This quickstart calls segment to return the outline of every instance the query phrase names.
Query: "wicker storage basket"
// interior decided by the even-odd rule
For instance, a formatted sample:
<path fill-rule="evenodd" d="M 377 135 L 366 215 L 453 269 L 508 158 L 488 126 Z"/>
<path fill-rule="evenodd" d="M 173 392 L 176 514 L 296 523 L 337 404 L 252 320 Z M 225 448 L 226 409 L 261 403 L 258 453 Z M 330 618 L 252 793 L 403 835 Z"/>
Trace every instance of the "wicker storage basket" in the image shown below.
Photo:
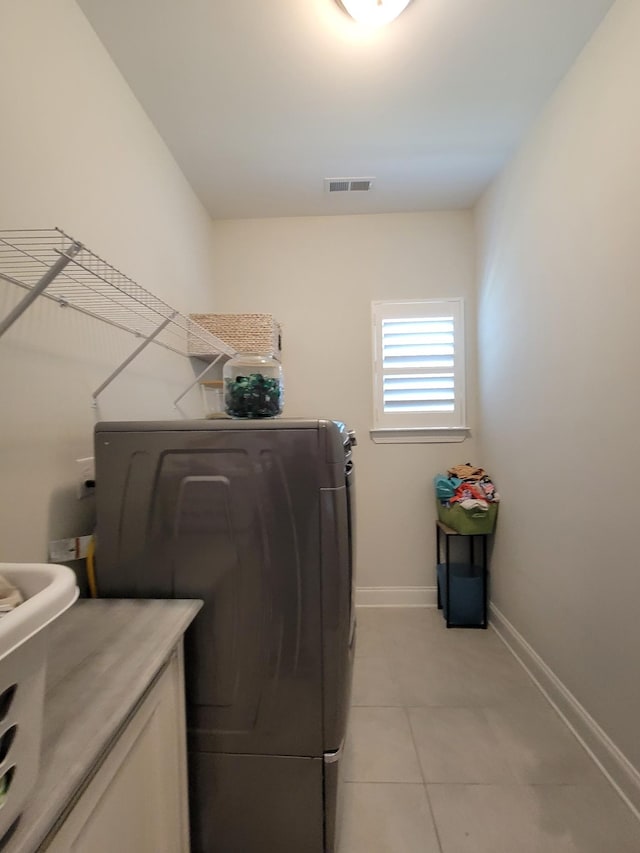
<path fill-rule="evenodd" d="M 189 314 L 190 319 L 196 322 L 205 329 L 222 340 L 238 352 L 253 353 L 265 355 L 273 355 L 280 360 L 281 354 L 281 327 L 271 314 L 250 313 L 252 314 Z M 194 355 L 203 355 L 203 343 L 193 337 L 189 337 L 189 354 Z"/>

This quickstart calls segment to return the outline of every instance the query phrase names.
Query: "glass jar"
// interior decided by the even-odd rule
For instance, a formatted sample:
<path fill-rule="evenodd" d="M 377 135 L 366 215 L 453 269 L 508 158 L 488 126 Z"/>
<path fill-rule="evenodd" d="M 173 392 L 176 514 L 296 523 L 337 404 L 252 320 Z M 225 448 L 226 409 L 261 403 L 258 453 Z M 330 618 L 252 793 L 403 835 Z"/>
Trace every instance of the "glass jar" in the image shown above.
<path fill-rule="evenodd" d="M 209 418 L 216 415 L 220 415 L 224 412 L 223 385 L 223 381 L 221 380 L 200 380 L 200 385 L 205 418 Z"/>
<path fill-rule="evenodd" d="M 237 418 L 260 418 L 273 417 L 281 414 L 283 407 L 283 383 L 282 368 L 278 360 L 268 355 L 238 353 L 225 364 L 223 370 L 225 409 L 230 416 Z"/>

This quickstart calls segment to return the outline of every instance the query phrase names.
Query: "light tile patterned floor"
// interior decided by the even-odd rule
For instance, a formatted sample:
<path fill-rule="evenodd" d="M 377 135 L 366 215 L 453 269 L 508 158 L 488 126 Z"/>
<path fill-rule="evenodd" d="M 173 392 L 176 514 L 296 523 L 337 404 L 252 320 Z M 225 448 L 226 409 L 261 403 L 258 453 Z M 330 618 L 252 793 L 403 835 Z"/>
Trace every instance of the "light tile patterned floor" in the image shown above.
<path fill-rule="evenodd" d="M 571 733 L 494 632 L 446 628 L 440 612 L 434 609 L 390 608 L 361 608 L 358 612 L 358 636 L 351 717 L 345 760 L 346 785 L 342 837 L 339 853 L 640 853 L 640 825 Z"/>

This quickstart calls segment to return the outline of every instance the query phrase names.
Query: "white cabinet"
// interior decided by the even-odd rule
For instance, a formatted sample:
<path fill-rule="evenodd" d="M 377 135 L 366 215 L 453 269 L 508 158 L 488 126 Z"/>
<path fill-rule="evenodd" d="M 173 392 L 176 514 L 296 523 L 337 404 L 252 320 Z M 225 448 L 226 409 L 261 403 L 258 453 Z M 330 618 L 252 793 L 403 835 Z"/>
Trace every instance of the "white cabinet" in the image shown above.
<path fill-rule="evenodd" d="M 186 754 L 182 657 L 180 648 L 173 655 L 157 680 L 121 733 L 46 849 L 49 853 L 189 853 Z"/>

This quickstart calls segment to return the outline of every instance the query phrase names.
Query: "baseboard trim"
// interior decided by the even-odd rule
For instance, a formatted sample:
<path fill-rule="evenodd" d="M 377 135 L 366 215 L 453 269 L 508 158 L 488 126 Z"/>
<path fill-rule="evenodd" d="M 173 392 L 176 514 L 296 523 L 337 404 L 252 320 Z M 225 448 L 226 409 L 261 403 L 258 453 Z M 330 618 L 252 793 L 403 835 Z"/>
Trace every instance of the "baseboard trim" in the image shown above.
<path fill-rule="evenodd" d="M 495 605 L 490 604 L 491 626 L 539 687 L 634 813 L 640 821 L 640 774 L 581 704 L 524 638 Z"/>
<path fill-rule="evenodd" d="M 357 607 L 435 607 L 437 603 L 437 587 L 357 587 L 356 592 L 355 602 Z"/>

